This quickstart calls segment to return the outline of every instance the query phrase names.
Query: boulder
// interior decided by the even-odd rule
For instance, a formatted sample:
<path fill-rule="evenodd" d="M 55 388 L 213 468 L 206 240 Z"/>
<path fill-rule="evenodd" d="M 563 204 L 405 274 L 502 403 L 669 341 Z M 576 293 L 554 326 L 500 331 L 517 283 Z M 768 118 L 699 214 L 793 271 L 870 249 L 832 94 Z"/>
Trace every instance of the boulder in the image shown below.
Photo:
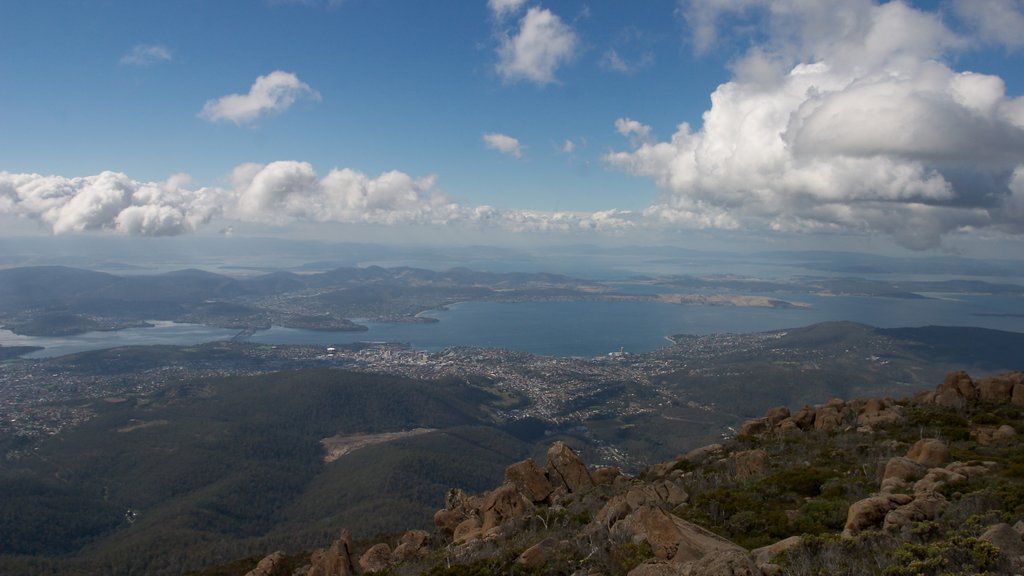
<path fill-rule="evenodd" d="M 482 516 L 481 533 L 486 534 L 493 528 L 498 526 L 505 520 L 529 515 L 534 509 L 533 504 L 517 490 L 515 484 L 505 484 L 497 489 L 486 494 L 481 510 Z"/>
<path fill-rule="evenodd" d="M 717 443 L 704 446 L 691 450 L 684 455 L 684 459 L 694 464 L 702 464 L 712 457 L 720 455 L 725 448 L 720 444 Z"/>
<path fill-rule="evenodd" d="M 1024 383 L 1017 383 L 1014 387 L 1011 398 L 1012 405 L 1013 404 L 1020 407 L 1024 407 Z"/>
<path fill-rule="evenodd" d="M 790 411 L 786 406 L 780 406 L 779 407 L 771 408 L 765 412 L 765 417 L 770 427 L 776 427 L 784 420 L 791 416 Z"/>
<path fill-rule="evenodd" d="M 586 465 L 564 442 L 558 441 L 553 444 L 547 453 L 547 472 L 553 483 L 560 483 L 570 494 L 590 489 L 594 486 L 594 482 Z"/>
<path fill-rule="evenodd" d="M 626 495 L 616 495 L 611 498 L 595 515 L 592 522 L 597 525 L 607 529 L 627 516 L 633 509 L 626 499 Z"/>
<path fill-rule="evenodd" d="M 689 501 L 689 495 L 681 485 L 671 481 L 665 481 L 655 487 L 659 495 L 665 503 L 672 507 L 676 507 Z"/>
<path fill-rule="evenodd" d="M 870 415 L 879 413 L 886 408 L 886 402 L 877 398 L 871 398 L 864 401 L 862 409 L 862 414 L 866 414 Z"/>
<path fill-rule="evenodd" d="M 1024 541 L 1022 541 L 1021 534 L 1010 525 L 1005 523 L 1001 523 L 989 527 L 979 538 L 984 540 L 1000 548 L 1000 550 L 1013 555 L 1024 555 Z"/>
<path fill-rule="evenodd" d="M 951 485 L 963 483 L 967 481 L 967 477 L 961 474 L 942 468 L 933 468 L 928 470 L 924 477 L 919 480 L 914 484 L 913 489 L 915 495 L 925 492 L 934 492 L 947 485 Z"/>
<path fill-rule="evenodd" d="M 1009 524 L 1001 523 L 989 527 L 979 538 L 999 548 L 1000 554 L 1007 563 L 1011 563 L 1015 568 L 1020 569 L 1024 563 L 1024 541 L 1022 541 L 1019 533 Z"/>
<path fill-rule="evenodd" d="M 1011 402 L 1014 388 L 1017 383 L 1017 379 L 1004 375 L 999 375 L 982 379 L 977 384 L 977 392 L 981 400 L 993 403 L 1001 404 Z"/>
<path fill-rule="evenodd" d="M 972 401 L 977 399 L 977 387 L 969 375 L 963 371 L 956 371 L 948 374 L 943 382 L 936 391 L 940 392 L 945 389 L 955 389 L 965 400 Z"/>
<path fill-rule="evenodd" d="M 792 420 L 799 429 L 807 431 L 815 428 L 815 421 L 816 411 L 813 407 L 806 405 L 795 412 L 791 417 Z"/>
<path fill-rule="evenodd" d="M 519 555 L 516 562 L 528 570 L 533 570 L 541 568 L 549 563 L 557 550 L 557 542 L 552 538 L 547 538 L 530 547 Z"/>
<path fill-rule="evenodd" d="M 423 530 L 410 530 L 405 533 L 401 537 L 398 544 L 392 553 L 392 560 L 397 563 L 407 562 L 424 554 L 427 550 L 427 545 L 430 540 L 430 534 Z"/>
<path fill-rule="evenodd" d="M 664 480 L 634 485 L 623 496 L 624 500 L 631 510 L 646 504 L 657 506 L 665 506 L 669 508 L 673 508 L 689 500 L 689 495 L 681 486 L 670 480 Z"/>
<path fill-rule="evenodd" d="M 681 576 L 683 572 L 680 566 L 661 559 L 649 559 L 628 572 L 627 576 Z"/>
<path fill-rule="evenodd" d="M 874 428 L 902 424 L 906 419 L 903 413 L 902 407 L 898 405 L 884 406 L 881 409 L 869 411 L 867 410 L 858 416 L 857 423 L 860 426 L 864 426 Z M 867 405 L 870 406 L 872 401 L 870 399 Z"/>
<path fill-rule="evenodd" d="M 611 527 L 610 536 L 613 541 L 622 543 L 631 542 L 636 543 L 647 542 L 657 558 L 683 562 L 699 560 L 709 553 L 727 550 L 737 550 L 746 553 L 741 547 L 709 531 L 672 515 L 657 507 L 645 505 L 635 510 Z"/>
<path fill-rule="evenodd" d="M 506 481 L 514 485 L 518 491 L 533 503 L 539 503 L 545 501 L 552 492 L 551 482 L 544 470 L 531 458 L 512 465 L 507 468 L 505 474 Z"/>
<path fill-rule="evenodd" d="M 277 551 L 260 560 L 255 568 L 244 575 L 247 576 L 287 576 L 288 572 L 283 563 L 286 557 L 282 551 Z"/>
<path fill-rule="evenodd" d="M 884 494 L 863 499 L 851 505 L 848 511 L 847 520 L 842 534 L 844 538 L 849 538 L 864 530 L 881 526 L 887 514 L 896 507 L 910 503 L 914 498 L 904 494 Z"/>
<path fill-rule="evenodd" d="M 961 475 L 970 480 L 990 474 L 996 466 L 995 463 L 987 462 L 971 462 L 967 463 L 959 462 L 954 462 L 946 466 L 947 470 Z"/>
<path fill-rule="evenodd" d="M 755 549 L 751 553 L 755 560 L 758 566 L 769 563 L 781 554 L 798 547 L 804 542 L 802 536 L 792 536 L 770 545 Z"/>
<path fill-rule="evenodd" d="M 767 419 L 762 417 L 746 421 L 741 426 L 738 431 L 738 436 L 751 436 L 761 434 L 765 432 L 769 429 L 769 424 Z"/>
<path fill-rule="evenodd" d="M 945 443 L 937 439 L 921 439 L 914 444 L 907 453 L 907 458 L 925 467 L 930 468 L 941 466 L 947 463 L 949 459 L 949 448 Z"/>
<path fill-rule="evenodd" d="M 917 480 L 923 477 L 927 471 L 926 467 L 909 458 L 903 457 L 893 457 L 887 463 L 883 475 L 882 482 L 895 478 L 904 482 L 909 482 Z"/>
<path fill-rule="evenodd" d="M 389 545 L 385 543 L 379 543 L 370 547 L 359 559 L 358 563 L 363 572 L 381 572 L 387 570 L 392 559 L 392 551 Z"/>
<path fill-rule="evenodd" d="M 591 475 L 595 485 L 613 485 L 617 479 L 621 477 L 622 473 L 620 469 L 616 467 L 602 467 L 594 470 Z"/>
<path fill-rule="evenodd" d="M 815 430 L 830 432 L 840 429 L 848 424 L 846 417 L 845 403 L 839 399 L 832 399 L 815 411 L 814 426 Z"/>
<path fill-rule="evenodd" d="M 1013 427 L 1003 424 L 992 433 L 992 441 L 996 444 L 1006 444 L 1011 443 L 1016 439 L 1017 433 Z"/>
<path fill-rule="evenodd" d="M 736 452 L 733 456 L 735 468 L 735 475 L 737 479 L 743 480 L 762 475 L 768 469 L 769 463 L 768 453 L 765 450 L 759 449 Z"/>
<path fill-rule="evenodd" d="M 443 509 L 436 512 L 433 519 L 435 525 L 443 532 L 450 534 L 454 533 L 458 525 L 465 520 L 465 515 L 459 511 L 447 509 Z"/>
<path fill-rule="evenodd" d="M 937 387 L 934 399 L 935 404 L 945 407 L 960 410 L 964 408 L 968 402 L 976 399 L 977 393 L 976 387 L 968 374 L 962 371 L 948 373 L 942 384 Z"/>
<path fill-rule="evenodd" d="M 935 519 L 946 507 L 948 503 L 942 495 L 936 492 L 926 492 L 917 495 L 910 503 L 902 505 L 887 513 L 884 519 L 883 528 L 887 530 L 895 530 L 912 523 Z"/>
<path fill-rule="evenodd" d="M 748 553 L 741 549 L 726 549 L 713 551 L 693 562 L 688 567 L 688 573 L 692 575 L 709 576 L 762 576 L 762 572 L 755 564 Z"/>
<path fill-rule="evenodd" d="M 474 516 L 461 522 L 454 530 L 452 538 L 454 544 L 458 544 L 480 539 L 482 532 L 480 519 Z"/>
<path fill-rule="evenodd" d="M 326 550 L 316 550 L 311 557 L 311 566 L 306 576 L 353 576 L 357 573 L 351 550 L 351 536 L 347 530 L 343 530 L 339 538 Z"/>
<path fill-rule="evenodd" d="M 778 433 L 786 437 L 792 437 L 799 434 L 802 431 L 791 417 L 782 421 L 777 428 Z"/>

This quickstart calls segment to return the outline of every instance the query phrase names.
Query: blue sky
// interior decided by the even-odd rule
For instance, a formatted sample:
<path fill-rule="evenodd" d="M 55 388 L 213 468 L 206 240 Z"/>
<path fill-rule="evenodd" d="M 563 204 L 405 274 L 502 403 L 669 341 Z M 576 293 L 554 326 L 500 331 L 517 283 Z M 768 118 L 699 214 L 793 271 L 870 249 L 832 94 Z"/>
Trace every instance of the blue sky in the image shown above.
<path fill-rule="evenodd" d="M 519 239 L 680 243 L 717 233 L 798 244 L 860 247 L 887 244 L 909 250 L 998 250 L 1013 255 L 1024 231 L 1024 66 L 1024 2 L 1017 0 L 881 3 L 868 0 L 734 0 L 615 2 L 496 0 L 441 2 L 353 0 L 175 2 L 38 0 L 0 3 L 0 221 L 10 233 L 157 235 L 242 233 L 310 234 L 347 241 L 366 233 L 406 240 L 439 237 L 477 241 Z"/>

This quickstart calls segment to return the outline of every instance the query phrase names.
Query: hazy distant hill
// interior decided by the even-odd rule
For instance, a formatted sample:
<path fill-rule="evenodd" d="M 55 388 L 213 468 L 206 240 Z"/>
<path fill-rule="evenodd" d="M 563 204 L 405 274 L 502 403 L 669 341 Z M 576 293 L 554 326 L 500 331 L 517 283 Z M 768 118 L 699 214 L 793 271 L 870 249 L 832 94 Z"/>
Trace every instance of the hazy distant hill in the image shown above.
<path fill-rule="evenodd" d="M 347 319 L 354 317 L 391 321 L 410 321 L 421 311 L 468 299 L 520 299 L 587 296 L 595 293 L 595 285 L 561 275 L 481 272 L 460 268 L 440 272 L 406 267 L 386 268 L 371 266 L 363 268 L 342 268 L 304 275 L 282 272 L 239 278 L 193 269 L 150 275 L 115 275 L 63 267 L 36 267 L 0 269 L 0 323 L 16 333 L 28 335 L 70 335 L 98 329 L 117 329 L 145 320 L 170 320 L 236 328 L 265 328 L 272 324 L 300 328 L 343 330 L 358 328 Z"/>

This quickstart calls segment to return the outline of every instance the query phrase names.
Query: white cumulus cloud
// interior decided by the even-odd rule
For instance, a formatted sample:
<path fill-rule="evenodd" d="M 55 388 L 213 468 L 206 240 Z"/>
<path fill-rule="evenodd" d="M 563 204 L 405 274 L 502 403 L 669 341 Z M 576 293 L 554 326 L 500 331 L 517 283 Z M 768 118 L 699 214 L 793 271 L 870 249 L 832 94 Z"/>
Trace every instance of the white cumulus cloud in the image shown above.
<path fill-rule="evenodd" d="M 486 147 L 500 152 L 518 159 L 522 157 L 523 146 L 518 139 L 501 133 L 486 133 L 481 137 Z"/>
<path fill-rule="evenodd" d="M 689 20 L 697 23 L 698 47 L 717 38 L 717 24 L 723 11 L 759 11 L 767 13 L 768 38 L 734 65 L 735 78 L 715 89 L 699 130 L 682 123 L 669 141 L 651 141 L 644 125 L 622 118 L 615 128 L 632 142 L 629 150 L 606 154 L 605 161 L 615 168 L 654 179 L 665 191 L 659 203 L 646 211 L 647 217 L 672 225 L 694 228 L 746 228 L 797 232 L 832 231 L 888 234 L 910 249 L 936 248 L 946 233 L 988 227 L 1010 230 L 1021 227 L 1010 180 L 1024 165 L 1024 99 L 1006 96 L 1004 82 L 996 76 L 954 70 L 940 61 L 943 54 L 964 45 L 964 40 L 948 30 L 935 14 L 919 11 L 899 2 L 880 4 L 865 0 L 836 3 L 825 0 L 735 1 L 692 2 Z"/>
<path fill-rule="evenodd" d="M 320 100 L 320 94 L 298 78 L 295 74 L 282 71 L 274 71 L 268 74 L 257 78 L 247 94 L 231 94 L 206 102 L 199 116 L 213 122 L 228 121 L 240 124 L 251 122 L 261 117 L 282 112 L 288 109 L 301 97 L 316 101 Z"/>
<path fill-rule="evenodd" d="M 209 197 L 211 193 L 210 189 L 186 190 L 187 178 L 180 176 L 173 177 L 164 182 L 138 182 L 121 173 L 106 171 L 94 176 L 68 178 L 60 176 L 49 176 L 0 172 L 0 212 L 36 220 L 48 227 L 56 234 L 104 230 L 133 235 L 174 235 L 192 231 L 198 225 L 207 221 L 216 210 L 217 201 Z"/>
<path fill-rule="evenodd" d="M 147 45 L 143 44 L 134 46 L 130 51 L 121 57 L 120 64 L 134 66 L 147 66 L 158 63 L 172 60 L 172 53 L 167 47 L 160 45 Z"/>
<path fill-rule="evenodd" d="M 577 34 L 556 15 L 549 10 L 531 6 L 520 22 L 518 31 L 512 36 L 504 35 L 498 48 L 499 59 L 496 68 L 500 75 L 509 82 L 524 80 L 543 85 L 555 82 L 558 67 L 570 61 L 574 56 L 579 42 Z"/>

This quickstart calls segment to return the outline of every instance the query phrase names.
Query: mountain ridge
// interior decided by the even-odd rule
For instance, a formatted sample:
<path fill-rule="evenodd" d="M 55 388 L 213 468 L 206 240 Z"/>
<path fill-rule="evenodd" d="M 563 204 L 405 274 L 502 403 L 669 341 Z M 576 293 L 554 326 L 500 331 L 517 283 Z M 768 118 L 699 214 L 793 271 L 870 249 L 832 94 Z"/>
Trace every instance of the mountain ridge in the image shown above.
<path fill-rule="evenodd" d="M 782 406 L 744 424 L 735 439 L 695 449 L 672 461 L 657 464 L 632 477 L 612 468 L 588 468 L 565 442 L 553 443 L 542 466 L 530 458 L 508 466 L 502 486 L 477 495 L 451 489 L 435 518 L 436 531 L 411 530 L 394 539 L 353 542 L 346 530 L 329 548 L 314 551 L 305 563 L 280 551 L 262 559 L 246 576 L 393 574 L 604 574 L 653 575 L 902 574 L 1018 573 L 1024 565 L 1024 453 L 1016 431 L 1024 424 L 1024 372 L 1005 373 L 975 381 L 964 372 L 952 372 L 932 391 L 920 391 L 905 399 L 874 398 L 846 401 L 837 399 L 791 412 Z"/>

